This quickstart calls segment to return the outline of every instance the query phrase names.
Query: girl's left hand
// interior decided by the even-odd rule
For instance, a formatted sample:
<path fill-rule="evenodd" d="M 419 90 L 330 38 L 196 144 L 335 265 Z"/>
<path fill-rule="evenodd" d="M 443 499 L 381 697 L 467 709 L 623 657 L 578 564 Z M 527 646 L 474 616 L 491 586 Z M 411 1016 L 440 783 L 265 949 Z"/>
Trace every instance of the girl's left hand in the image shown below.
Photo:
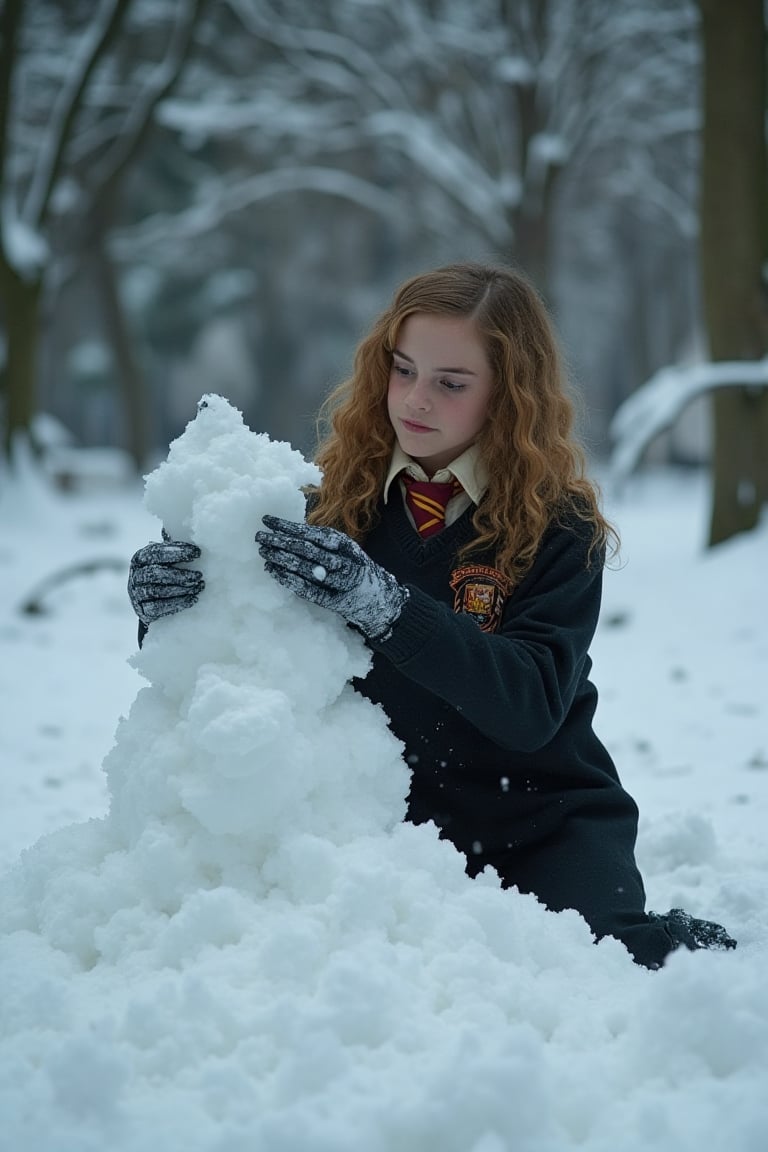
<path fill-rule="evenodd" d="M 387 639 L 408 597 L 408 590 L 399 584 L 393 575 L 378 565 L 347 535 L 332 528 L 308 525 L 265 515 L 263 521 L 269 531 L 259 531 L 255 538 L 265 562 L 265 569 L 283 585 L 305 599 L 336 612 L 353 625 L 369 640 L 378 641 Z"/>

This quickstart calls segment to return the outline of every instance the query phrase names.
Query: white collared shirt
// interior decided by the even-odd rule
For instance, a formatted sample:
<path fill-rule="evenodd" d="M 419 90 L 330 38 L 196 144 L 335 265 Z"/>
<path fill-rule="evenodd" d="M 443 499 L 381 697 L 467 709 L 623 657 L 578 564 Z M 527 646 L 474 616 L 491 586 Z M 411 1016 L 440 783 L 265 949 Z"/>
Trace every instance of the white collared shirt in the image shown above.
<path fill-rule="evenodd" d="M 451 482 L 454 478 L 461 484 L 461 489 L 449 502 L 446 508 L 445 522 L 447 526 L 455 522 L 472 503 L 478 505 L 488 486 L 487 472 L 476 445 L 472 445 L 447 466 L 439 470 L 430 478 L 418 463 L 402 451 L 396 442 L 384 488 L 384 502 L 387 502 L 393 481 L 404 471 L 417 480 L 438 483 Z M 405 505 L 411 523 L 416 527 L 415 522 L 406 501 Z M 398 485 L 405 503 L 405 487 L 401 480 Z"/>

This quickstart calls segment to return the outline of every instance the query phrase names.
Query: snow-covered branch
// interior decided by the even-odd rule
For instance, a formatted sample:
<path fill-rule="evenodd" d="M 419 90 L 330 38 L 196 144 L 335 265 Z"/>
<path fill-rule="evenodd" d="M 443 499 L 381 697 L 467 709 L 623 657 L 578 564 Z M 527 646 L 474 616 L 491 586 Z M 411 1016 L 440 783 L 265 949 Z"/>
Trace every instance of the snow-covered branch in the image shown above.
<path fill-rule="evenodd" d="M 257 131 L 273 139 L 287 136 L 296 139 L 321 137 L 320 143 L 324 142 L 328 134 L 337 131 L 340 124 L 350 124 L 347 106 L 342 108 L 335 103 L 293 99 L 280 99 L 272 89 L 264 92 L 257 92 L 247 100 L 236 98 L 227 93 L 210 97 L 203 103 L 190 97 L 174 97 L 163 100 L 156 113 L 156 121 L 170 130 L 196 137 L 212 137 L 218 140 L 241 136 L 247 132 Z M 359 144 L 361 137 L 360 127 L 355 125 L 354 141 Z"/>
<path fill-rule="evenodd" d="M 24 205 L 23 218 L 29 228 L 39 228 L 43 223 L 73 125 L 79 109 L 90 77 L 119 28 L 131 0 L 104 0 L 91 27 L 84 33 L 67 82 L 62 86 L 51 116 L 46 137 L 40 151 L 35 173 Z"/>
<path fill-rule="evenodd" d="M 768 357 L 758 361 L 727 361 L 699 364 L 686 368 L 668 366 L 659 371 L 625 400 L 615 413 L 610 428 L 611 437 L 615 444 L 611 459 L 611 474 L 619 484 L 627 478 L 640 462 L 643 454 L 655 437 L 672 426 L 686 407 L 699 396 L 723 388 L 768 387 Z"/>
<path fill-rule="evenodd" d="M 425 117 L 388 111 L 377 113 L 367 119 L 366 128 L 371 138 L 396 143 L 399 149 L 410 161 L 439 185 L 443 191 L 452 195 L 489 233 L 499 239 L 506 237 L 508 224 L 504 217 L 502 198 L 499 194 L 499 184 L 480 164 L 476 163 L 472 154 L 453 141 L 448 134 L 440 133 L 436 124 Z"/>
<path fill-rule="evenodd" d="M 96 175 L 94 185 L 97 191 L 118 180 L 123 170 L 137 151 L 148 130 L 155 109 L 160 101 L 169 94 L 178 80 L 188 54 L 194 31 L 207 0 L 182 0 L 180 11 L 172 31 L 165 57 L 155 70 L 150 81 L 134 102 L 124 125 L 112 148 L 102 162 Z"/>
<path fill-rule="evenodd" d="M 644 212 L 655 212 L 658 217 L 671 220 L 681 236 L 692 238 L 696 237 L 698 226 L 698 214 L 694 205 L 656 174 L 651 156 L 637 150 L 628 157 L 625 169 L 611 174 L 606 184 L 616 195 L 640 201 Z"/>
<path fill-rule="evenodd" d="M 358 94 L 366 88 L 376 93 L 385 106 L 402 107 L 407 104 L 402 88 L 388 72 L 380 66 L 375 54 L 368 52 L 351 38 L 326 29 L 289 25 L 261 0 L 228 0 L 230 7 L 250 33 L 293 54 L 319 55 L 333 59 L 343 66 L 342 72 L 352 72 L 356 79 L 353 88 Z"/>
<path fill-rule="evenodd" d="M 165 124 L 180 131 L 219 138 L 252 130 L 251 146 L 270 163 L 276 148 L 328 166 L 334 154 L 359 150 L 396 156 L 426 186 L 435 188 L 483 231 L 493 245 L 511 246 L 519 205 L 540 202 L 552 174 L 611 150 L 622 156 L 614 168 L 623 182 L 611 185 L 622 197 L 645 202 L 688 234 L 691 224 L 685 189 L 669 186 L 657 162 L 658 148 L 670 135 L 696 131 L 695 120 L 679 93 L 689 91 L 688 69 L 695 67 L 696 51 L 681 40 L 694 8 L 668 16 L 660 0 L 651 0 L 639 11 L 630 5 L 607 6 L 601 1 L 563 0 L 555 15 L 533 0 L 522 0 L 501 20 L 498 4 L 478 2 L 465 12 L 461 7 L 424 6 L 409 0 L 371 10 L 372 21 L 363 20 L 362 5 L 336 0 L 323 4 L 261 0 L 226 0 L 226 6 L 250 36 L 269 47 L 260 82 L 241 91 L 229 85 L 203 102 L 183 96 L 157 110 Z M 526 117 L 522 118 L 513 94 L 522 85 L 535 91 Z M 594 35 L 616 50 L 595 54 Z M 669 70 L 668 59 L 685 52 L 680 69 Z M 647 60 L 643 47 L 649 40 L 660 49 Z"/>
<path fill-rule="evenodd" d="M 218 184 L 216 196 L 206 196 L 204 202 L 172 215 L 158 214 L 148 218 L 141 224 L 115 233 L 109 243 L 117 258 L 134 259 L 148 253 L 155 253 L 170 242 L 174 244 L 193 240 L 215 229 L 228 214 L 245 209 L 261 201 L 292 192 L 314 192 L 342 198 L 392 221 L 397 221 L 402 212 L 402 204 L 398 198 L 385 192 L 368 182 L 337 169 L 314 167 L 289 167 L 277 169 L 231 185 Z"/>

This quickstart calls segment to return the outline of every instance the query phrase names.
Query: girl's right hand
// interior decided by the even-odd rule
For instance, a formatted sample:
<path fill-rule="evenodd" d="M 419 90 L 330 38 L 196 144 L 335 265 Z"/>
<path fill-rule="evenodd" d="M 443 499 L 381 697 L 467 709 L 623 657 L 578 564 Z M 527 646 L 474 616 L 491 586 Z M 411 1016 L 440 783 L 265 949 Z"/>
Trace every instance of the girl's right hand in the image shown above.
<path fill-rule="evenodd" d="M 164 616 L 174 614 L 193 605 L 205 586 L 201 571 L 178 568 L 176 564 L 189 562 L 200 557 L 200 550 L 195 544 L 170 540 L 163 531 L 163 543 L 151 543 L 139 549 L 131 559 L 128 582 L 128 594 L 135 613 L 146 626 Z"/>

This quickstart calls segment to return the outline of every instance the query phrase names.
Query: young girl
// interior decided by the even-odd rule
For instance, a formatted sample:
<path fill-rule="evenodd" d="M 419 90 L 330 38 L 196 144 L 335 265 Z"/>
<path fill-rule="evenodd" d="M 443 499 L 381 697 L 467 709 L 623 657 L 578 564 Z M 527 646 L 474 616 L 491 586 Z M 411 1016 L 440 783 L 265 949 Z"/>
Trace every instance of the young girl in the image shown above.
<path fill-rule="evenodd" d="M 723 929 L 674 909 L 665 915 L 646 913 L 643 884 L 634 859 L 637 810 L 591 725 L 597 700 L 588 652 L 600 609 L 602 567 L 613 530 L 603 517 L 572 432 L 572 414 L 553 332 L 543 304 L 526 279 L 508 268 L 459 263 L 414 277 L 404 284 L 357 350 L 353 374 L 324 405 L 331 426 L 316 455 L 324 480 L 310 497 L 305 525 L 268 516 L 256 539 L 268 572 L 300 596 L 339 614 L 362 633 L 373 652 L 373 668 L 357 689 L 384 708 L 413 773 L 407 817 L 416 823 L 432 820 L 465 856 L 470 877 L 490 865 L 507 885 L 534 894 L 552 910 L 578 909 L 596 935 L 620 938 L 638 963 L 657 968 L 674 947 L 735 946 Z M 198 555 L 193 545 L 168 542 L 141 549 L 132 561 L 129 591 L 144 631 L 152 620 L 193 603 L 203 587 L 201 574 L 173 567 Z"/>

